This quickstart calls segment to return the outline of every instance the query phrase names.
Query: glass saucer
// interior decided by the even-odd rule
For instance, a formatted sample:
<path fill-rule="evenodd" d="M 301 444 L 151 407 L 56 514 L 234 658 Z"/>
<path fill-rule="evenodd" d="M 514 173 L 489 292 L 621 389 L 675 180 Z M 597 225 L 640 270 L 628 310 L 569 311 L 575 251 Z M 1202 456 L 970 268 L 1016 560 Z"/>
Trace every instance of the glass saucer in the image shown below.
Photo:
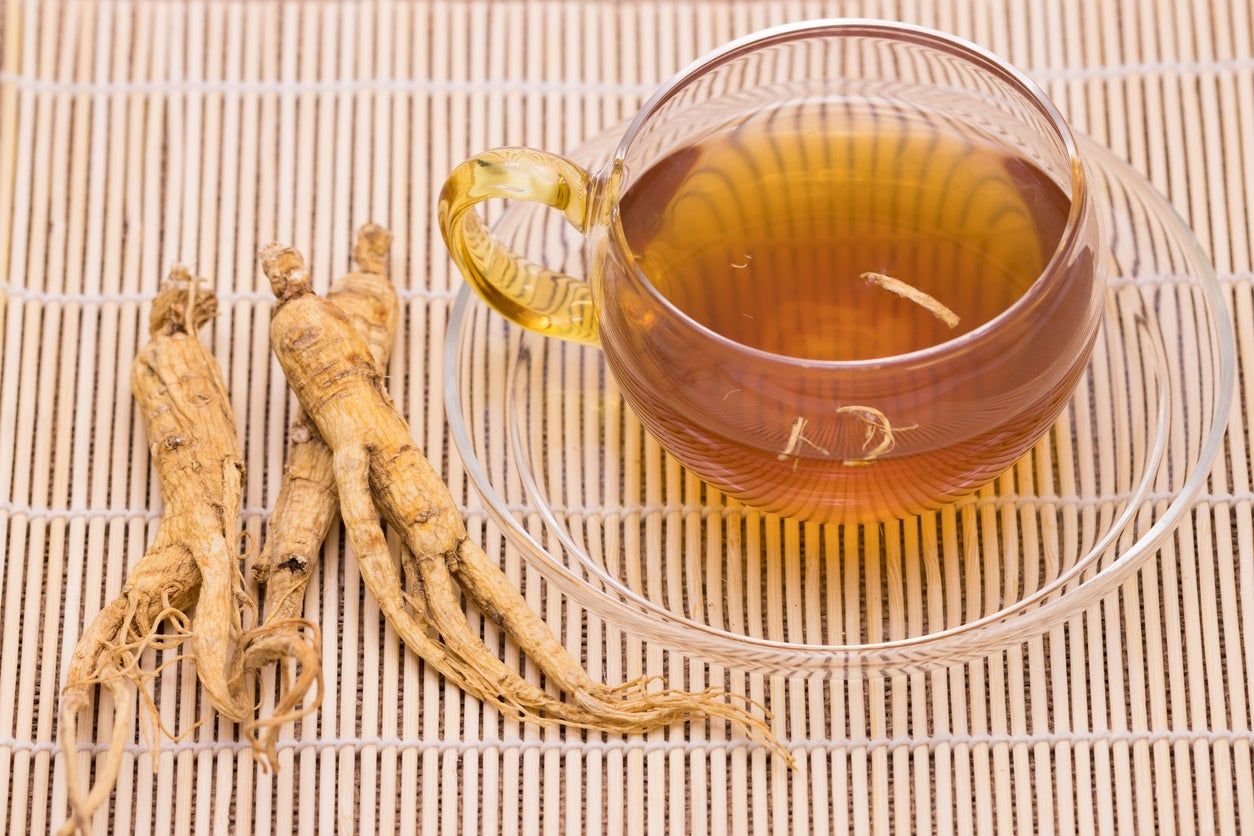
<path fill-rule="evenodd" d="M 1222 443 L 1234 382 L 1234 338 L 1220 286 L 1195 238 L 1161 195 L 1112 153 L 1083 138 L 1081 145 L 1105 234 L 1110 280 L 1104 323 L 1088 369 L 1072 401 L 1045 438 L 996 482 L 942 510 L 903 520 L 851 526 L 804 524 L 748 509 L 703 483 L 662 450 L 626 407 L 598 349 L 539 337 L 505 321 L 463 286 L 453 308 L 445 342 L 444 391 L 452 437 L 488 513 L 525 558 L 566 595 L 625 634 L 714 663 L 765 673 L 831 675 L 854 671 L 911 672 L 995 652 L 1037 636 L 1104 597 L 1146 561 L 1189 509 Z M 556 213 L 534 203 L 509 205 L 494 227 L 504 243 L 540 263 L 584 275 L 584 240 Z M 570 152 L 570 158 L 594 169 L 612 153 L 621 127 Z"/>

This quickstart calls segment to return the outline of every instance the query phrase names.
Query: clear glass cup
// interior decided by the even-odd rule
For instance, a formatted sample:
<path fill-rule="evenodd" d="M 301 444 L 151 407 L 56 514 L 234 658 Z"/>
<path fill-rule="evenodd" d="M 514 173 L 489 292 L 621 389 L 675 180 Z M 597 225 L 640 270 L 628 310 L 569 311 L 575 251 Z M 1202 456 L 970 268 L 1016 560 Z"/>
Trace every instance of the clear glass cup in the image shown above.
<path fill-rule="evenodd" d="M 690 67 L 656 93 L 633 120 L 610 162 L 594 175 L 562 157 L 531 149 L 503 148 L 470 158 L 451 173 L 438 203 L 441 228 L 455 262 L 476 291 L 499 312 L 527 328 L 564 339 L 600 345 L 628 403 L 665 448 L 700 477 L 754 507 L 806 520 L 851 522 L 921 513 L 967 493 L 1004 471 L 1048 429 L 1070 397 L 1086 365 L 1100 321 L 1106 275 L 1097 260 L 1099 233 L 1075 139 L 1042 91 L 1018 71 L 969 42 L 919 27 L 884 21 L 836 20 L 806 22 L 772 29 L 734 43 Z M 824 121 L 803 133 L 819 144 L 907 117 L 977 140 L 1005 155 L 1007 172 L 1025 164 L 1048 178 L 1070 202 L 1061 229 L 1052 230 L 1039 274 L 1015 301 L 977 327 L 906 353 L 855 361 L 778 354 L 709 328 L 661 291 L 634 253 L 623 222 L 633 187 L 658 164 L 733 125 L 791 103 L 821 103 Z M 527 199 L 555 207 L 588 238 L 591 266 L 586 281 L 547 269 L 516 255 L 494 238 L 473 206 L 490 198 Z M 983 207 L 973 214 L 937 213 L 945 233 L 994 221 L 1017 206 Z M 939 200 L 976 193 L 985 174 L 957 164 Z M 814 160 L 813 183 L 824 183 L 824 161 Z M 867 212 L 889 211 L 869 200 Z M 791 300 L 804 313 L 808 297 Z"/>

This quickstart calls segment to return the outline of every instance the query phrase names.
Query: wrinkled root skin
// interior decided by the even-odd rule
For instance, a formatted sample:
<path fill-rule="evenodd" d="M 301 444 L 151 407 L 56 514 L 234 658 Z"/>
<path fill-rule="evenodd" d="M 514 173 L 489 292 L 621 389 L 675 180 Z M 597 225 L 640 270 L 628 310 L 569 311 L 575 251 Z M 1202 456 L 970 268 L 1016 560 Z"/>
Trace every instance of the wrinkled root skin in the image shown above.
<path fill-rule="evenodd" d="M 793 759 L 775 742 L 766 723 L 719 692 L 646 691 L 643 680 L 615 688 L 593 682 L 491 560 L 469 540 L 449 490 L 411 439 L 409 427 L 386 395 L 368 349 L 343 313 L 312 292 L 301 255 L 291 249 L 272 244 L 261 253 L 262 265 L 279 301 L 272 315 L 271 344 L 295 394 L 331 449 L 345 527 L 363 579 L 400 636 L 426 661 L 469 693 L 522 719 L 625 732 L 643 732 L 679 721 L 717 716 L 741 723 L 769 742 L 790 765 Z M 501 663 L 468 628 L 453 577 L 470 598 L 505 629 L 569 700 L 548 696 Z M 399 533 L 404 544 L 407 592 L 382 532 L 383 520 Z"/>
<path fill-rule="evenodd" d="M 112 793 L 126 743 L 131 733 L 137 693 L 153 673 L 140 668 L 140 659 L 147 648 L 171 648 L 185 636 L 188 611 L 196 609 L 193 645 L 199 676 L 213 702 L 235 710 L 243 704 L 225 680 L 237 657 L 239 570 L 234 548 L 240 502 L 243 465 L 229 403 L 217 363 L 196 338 L 196 331 L 217 312 L 213 292 L 176 267 L 153 301 L 150 324 L 151 339 L 136 356 L 130 384 L 148 435 L 152 462 L 161 486 L 165 510 L 154 541 L 129 574 L 120 597 L 104 607 L 81 638 L 72 657 L 61 698 L 59 736 L 65 764 L 71 815 L 60 832 L 87 831 L 93 813 Z M 98 684 L 112 693 L 115 714 L 106 750 L 96 764 L 95 784 L 85 788 L 77 755 L 77 715 L 91 705 L 91 688 Z M 163 622 L 184 625 L 176 635 L 159 634 Z M 207 596 L 222 597 L 227 603 L 225 610 L 206 605 Z M 201 624 L 203 612 L 217 623 Z"/>
<path fill-rule="evenodd" d="M 322 700 L 321 648 L 316 626 L 302 617 L 304 592 L 322 550 L 322 545 L 336 519 L 338 508 L 332 453 L 302 409 L 290 426 L 288 459 L 273 513 L 268 522 L 265 544 L 253 569 L 254 580 L 265 586 L 262 623 L 245 637 L 245 669 L 252 671 L 269 664 L 290 661 L 297 663 L 299 674 L 282 688 L 272 717 L 248 721 L 244 730 L 265 764 L 275 766 L 276 745 L 281 725 L 298 719 L 315 710 Z M 327 297 L 348 319 L 368 346 L 379 373 L 386 369 L 399 322 L 399 301 L 393 284 L 386 275 L 391 236 L 384 228 L 369 223 L 359 230 L 354 255 L 359 271 L 349 273 L 334 283 Z M 298 707 L 310 688 L 317 688 L 314 698 L 302 710 Z"/>

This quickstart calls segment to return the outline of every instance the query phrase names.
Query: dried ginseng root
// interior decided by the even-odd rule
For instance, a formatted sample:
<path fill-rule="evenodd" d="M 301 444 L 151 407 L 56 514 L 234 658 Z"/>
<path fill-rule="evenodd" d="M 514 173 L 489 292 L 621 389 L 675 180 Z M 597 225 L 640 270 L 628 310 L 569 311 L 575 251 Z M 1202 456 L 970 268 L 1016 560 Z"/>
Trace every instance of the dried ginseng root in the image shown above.
<path fill-rule="evenodd" d="M 285 659 L 295 663 L 299 672 L 291 682 L 283 681 L 273 715 L 246 723 L 245 731 L 264 762 L 274 766 L 278 733 L 283 724 L 300 719 L 317 708 L 323 696 L 320 639 L 316 625 L 303 617 L 303 598 L 312 570 L 338 511 L 332 454 L 303 410 L 299 410 L 290 427 L 290 444 L 287 461 L 274 510 L 268 521 L 266 541 L 253 568 L 254 579 L 265 586 L 262 622 L 245 637 L 244 667 L 250 671 Z M 394 286 L 386 275 L 391 236 L 387 230 L 370 223 L 359 230 L 354 256 L 359 271 L 347 274 L 334 283 L 326 297 L 345 314 L 367 344 L 379 374 L 385 371 L 398 324 L 398 301 Z M 316 687 L 314 699 L 300 706 L 307 692 Z"/>
<path fill-rule="evenodd" d="M 381 378 L 367 346 L 337 307 L 313 293 L 302 257 L 294 250 L 273 244 L 261 253 L 262 266 L 278 298 L 271 324 L 271 345 L 295 394 L 332 451 L 341 512 L 362 579 L 401 638 L 430 665 L 458 687 L 520 719 L 634 734 L 698 717 L 721 717 L 738 722 L 768 741 L 791 763 L 791 757 L 773 738 L 765 721 L 727 700 L 725 692 L 646 691 L 646 678 L 615 687 L 594 682 L 498 569 L 468 537 L 450 493 L 411 438 L 409 427 L 383 390 Z M 460 604 L 459 585 L 482 611 L 503 627 L 568 699 L 551 696 L 503 664 L 470 628 Z M 403 546 L 404 585 L 383 534 L 381 519 L 399 533 Z"/>
<path fill-rule="evenodd" d="M 144 681 L 156 673 L 140 668 L 143 651 L 173 647 L 190 636 L 200 679 L 216 706 L 241 707 L 239 679 L 232 673 L 240 622 L 238 593 L 243 589 L 235 546 L 242 491 L 243 463 L 228 398 L 217 363 L 196 337 L 197 330 L 217 313 L 216 296 L 181 268 L 174 268 L 153 302 L 150 320 L 151 339 L 136 356 L 130 383 L 147 431 L 152 461 L 161 487 L 165 510 L 153 543 L 128 575 L 122 594 L 99 613 L 77 645 L 68 670 L 60 704 L 60 744 L 64 755 L 71 815 L 61 832 L 88 831 L 93 811 L 107 799 L 116 782 L 138 695 L 153 709 Z M 85 789 L 77 759 L 77 715 L 91 704 L 91 688 L 98 684 L 113 695 L 114 716 L 107 749 L 96 766 L 95 783 Z M 186 614 L 196 607 L 195 620 Z"/>

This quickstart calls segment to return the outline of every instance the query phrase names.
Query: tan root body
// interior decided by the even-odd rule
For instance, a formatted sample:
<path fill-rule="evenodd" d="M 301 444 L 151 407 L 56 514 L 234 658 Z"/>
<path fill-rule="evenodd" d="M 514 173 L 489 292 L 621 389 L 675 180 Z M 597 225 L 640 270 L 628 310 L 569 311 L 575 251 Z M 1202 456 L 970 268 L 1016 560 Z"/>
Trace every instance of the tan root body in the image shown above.
<path fill-rule="evenodd" d="M 152 461 L 161 486 L 165 509 L 153 543 L 131 571 L 120 595 L 98 614 L 77 645 L 68 670 L 60 704 L 60 743 L 65 759 L 71 816 L 61 831 L 88 830 L 92 813 L 107 799 L 116 782 L 125 744 L 130 734 L 137 692 L 150 702 L 144 680 L 156 673 L 139 667 L 144 650 L 169 648 L 201 628 L 206 632 L 191 639 L 201 681 L 214 703 L 237 706 L 239 680 L 235 673 L 240 622 L 238 593 L 241 588 L 235 548 L 243 469 L 232 413 L 217 363 L 196 337 L 197 329 L 216 314 L 216 297 L 179 267 L 174 269 L 153 302 L 150 324 L 151 338 L 136 357 L 130 384 L 147 431 Z M 107 749 L 96 766 L 95 782 L 86 789 L 77 757 L 77 714 L 91 704 L 91 687 L 98 684 L 110 691 L 114 701 L 114 716 Z M 185 614 L 196 607 L 194 623 Z M 163 622 L 174 629 L 160 633 Z"/>
<path fill-rule="evenodd" d="M 766 723 L 719 692 L 646 691 L 646 679 L 613 688 L 592 680 L 489 558 L 468 537 L 449 491 L 412 439 L 409 427 L 386 395 L 376 362 L 349 320 L 335 306 L 312 292 L 302 257 L 292 249 L 272 244 L 261 253 L 262 266 L 278 298 L 271 325 L 271 344 L 294 392 L 332 452 L 342 517 L 363 580 L 402 639 L 430 665 L 458 687 L 520 719 L 633 733 L 704 716 L 727 717 L 774 743 Z M 461 607 L 458 586 L 482 611 L 505 629 L 567 699 L 548 694 L 502 663 L 471 630 Z M 404 582 L 382 532 L 384 520 L 401 536 Z"/>
<path fill-rule="evenodd" d="M 254 578 L 265 587 L 262 623 L 245 637 L 245 668 L 251 670 L 282 660 L 294 661 L 300 668 L 292 683 L 284 682 L 272 716 L 247 723 L 245 731 L 266 763 L 273 764 L 278 733 L 282 725 L 317 709 L 322 697 L 322 672 L 319 634 L 316 625 L 303 617 L 303 595 L 324 541 L 336 519 L 338 508 L 332 454 L 303 410 L 299 410 L 290 427 L 288 459 L 273 513 L 269 518 L 265 543 L 253 570 Z M 359 271 L 346 274 L 331 287 L 327 298 L 350 319 L 358 334 L 366 341 L 378 372 L 385 370 L 398 325 L 398 301 L 394 286 L 386 276 L 391 234 L 371 223 L 360 229 L 354 255 Z M 301 709 L 300 704 L 310 689 L 316 687 L 316 697 Z"/>

